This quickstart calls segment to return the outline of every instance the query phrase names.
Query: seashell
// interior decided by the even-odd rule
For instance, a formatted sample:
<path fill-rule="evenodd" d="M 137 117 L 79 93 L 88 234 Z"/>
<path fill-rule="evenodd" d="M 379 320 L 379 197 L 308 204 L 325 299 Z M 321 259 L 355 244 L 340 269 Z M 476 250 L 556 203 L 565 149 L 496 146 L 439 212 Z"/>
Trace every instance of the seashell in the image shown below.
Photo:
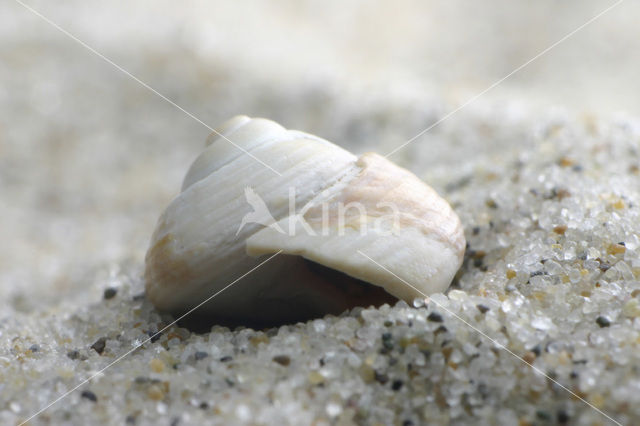
<path fill-rule="evenodd" d="M 294 321 L 330 313 L 337 314 L 350 307 L 388 302 L 397 298 L 410 302 L 415 298 L 446 290 L 462 262 L 466 242 L 460 221 L 446 201 L 414 175 L 375 153 L 368 153 L 358 157 L 338 146 L 315 136 L 285 128 L 272 121 L 239 116 L 226 122 L 216 131 L 234 144 L 226 142 L 218 135 L 210 137 L 208 145 L 192 164 L 183 182 L 182 190 L 160 217 L 147 253 L 145 275 L 147 296 L 158 309 L 178 313 L 190 309 L 246 274 L 242 279 L 199 308 L 211 316 L 225 321 L 272 322 Z M 279 254 L 253 271 L 256 266 L 275 253 Z"/>

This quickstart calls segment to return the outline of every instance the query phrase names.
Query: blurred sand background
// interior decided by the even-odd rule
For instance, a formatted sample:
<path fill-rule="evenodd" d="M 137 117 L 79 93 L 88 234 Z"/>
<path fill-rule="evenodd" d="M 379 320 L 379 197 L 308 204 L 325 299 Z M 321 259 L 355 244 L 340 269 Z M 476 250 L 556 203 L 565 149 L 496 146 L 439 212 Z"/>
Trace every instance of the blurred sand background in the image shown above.
<path fill-rule="evenodd" d="M 614 3 L 602 1 L 503 1 L 479 2 L 455 1 L 241 2 L 97 1 L 29 2 L 37 10 L 211 126 L 237 113 L 273 118 L 286 126 L 314 133 L 360 152 L 371 149 L 390 151 Z M 25 311 L 99 297 L 101 290 L 88 284 L 98 275 L 112 274 L 125 261 L 141 266 L 150 233 L 162 208 L 177 193 L 183 175 L 210 131 L 12 0 L 0 4 L 0 190 L 3 214 L 0 220 L 0 312 Z M 471 118 L 501 123 L 511 134 L 526 134 L 529 124 L 550 111 L 601 117 L 640 113 L 639 4 L 627 0 L 398 153 L 394 158 L 424 176 L 432 167 L 461 167 L 464 156 L 497 155 L 517 138 L 502 138 L 465 133 L 464 123 Z M 447 137 L 444 129 L 454 129 L 455 138 Z"/>

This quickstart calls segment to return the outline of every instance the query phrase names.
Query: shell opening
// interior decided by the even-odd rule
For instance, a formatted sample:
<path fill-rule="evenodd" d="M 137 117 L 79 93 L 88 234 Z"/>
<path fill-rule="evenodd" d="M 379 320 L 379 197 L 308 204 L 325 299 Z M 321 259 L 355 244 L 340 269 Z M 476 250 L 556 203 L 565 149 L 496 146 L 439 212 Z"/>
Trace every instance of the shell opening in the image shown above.
<path fill-rule="evenodd" d="M 334 269 L 295 255 L 281 255 L 285 271 L 281 270 L 278 274 L 279 288 L 291 291 L 289 300 L 280 299 L 277 303 L 266 294 L 262 302 L 262 307 L 273 311 L 273 315 L 265 316 L 263 312 L 259 318 L 217 316 L 211 306 L 203 312 L 195 311 L 177 324 L 196 332 L 208 332 L 214 325 L 230 327 L 242 326 L 256 328 L 266 328 L 321 318 L 328 314 L 337 316 L 348 310 L 358 307 L 379 307 L 385 304 L 393 305 L 398 302 L 397 298 L 386 292 L 383 288 L 355 278 Z M 247 291 L 242 285 L 248 285 L 240 280 L 234 287 L 236 292 Z M 306 291 L 292 294 L 302 288 Z M 305 285 L 299 286 L 304 279 Z M 225 303 L 220 299 L 218 303 Z M 176 315 L 182 312 L 175 312 Z"/>

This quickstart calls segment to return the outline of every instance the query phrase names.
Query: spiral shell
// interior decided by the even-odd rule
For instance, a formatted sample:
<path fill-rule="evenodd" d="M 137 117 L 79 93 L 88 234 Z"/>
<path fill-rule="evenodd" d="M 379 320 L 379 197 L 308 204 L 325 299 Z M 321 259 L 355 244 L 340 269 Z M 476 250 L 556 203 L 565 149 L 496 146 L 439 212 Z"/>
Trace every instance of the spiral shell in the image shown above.
<path fill-rule="evenodd" d="M 388 295 L 408 301 L 424 295 L 446 290 L 462 261 L 465 243 L 461 222 L 445 200 L 413 174 L 372 152 L 359 157 L 323 139 L 299 131 L 287 130 L 273 121 L 237 116 L 218 128 L 219 134 L 195 160 L 184 179 L 182 190 L 160 217 L 147 254 L 145 275 L 147 296 L 160 310 L 180 312 L 195 306 L 256 267 L 269 255 L 281 253 L 222 292 L 201 308 L 215 317 L 231 320 L 284 321 L 342 311 L 349 307 L 389 299 Z M 357 279 L 373 285 L 363 286 Z"/>

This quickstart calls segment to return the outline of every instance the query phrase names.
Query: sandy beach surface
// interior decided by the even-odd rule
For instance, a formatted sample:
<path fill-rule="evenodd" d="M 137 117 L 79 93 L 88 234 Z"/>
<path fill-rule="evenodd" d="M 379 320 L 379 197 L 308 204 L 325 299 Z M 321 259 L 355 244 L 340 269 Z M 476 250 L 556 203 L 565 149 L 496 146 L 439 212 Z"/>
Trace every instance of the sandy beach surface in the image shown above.
<path fill-rule="evenodd" d="M 207 4 L 69 2 L 56 7 L 39 0 L 28 4 L 130 73 L 126 74 L 17 3 L 10 1 L 0 6 L 0 165 L 0 423 L 182 425 L 200 424 L 383 425 L 454 424 L 458 425 L 635 424 L 640 423 L 640 117 L 637 4 L 625 1 L 493 89 L 492 85 L 615 2 L 536 2 L 535 6 L 495 0 L 483 6 L 457 2 L 331 4 L 307 2 L 257 3 L 249 7 L 230 2 Z M 468 245 L 464 264 L 448 291 L 423 302 L 356 308 L 343 314 L 267 329 L 213 327 L 202 333 L 175 325 L 154 337 L 173 317 L 157 312 L 144 296 L 144 256 L 158 216 L 178 191 L 187 168 L 204 146 L 211 127 L 236 114 L 266 117 L 320 136 L 354 151 L 387 153 L 420 134 L 390 158 L 431 184 L 460 215 Z M 133 75 L 189 112 L 190 116 L 133 79 Z"/>

